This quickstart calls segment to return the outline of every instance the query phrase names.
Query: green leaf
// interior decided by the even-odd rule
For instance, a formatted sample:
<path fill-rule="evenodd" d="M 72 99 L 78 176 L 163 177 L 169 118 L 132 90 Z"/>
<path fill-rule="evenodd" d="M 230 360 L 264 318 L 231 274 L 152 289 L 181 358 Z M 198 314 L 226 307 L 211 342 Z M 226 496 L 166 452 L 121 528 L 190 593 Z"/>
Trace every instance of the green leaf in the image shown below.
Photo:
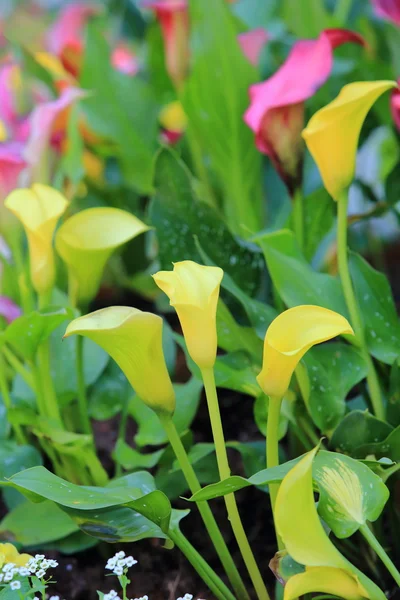
<path fill-rule="evenodd" d="M 83 159 L 84 143 L 81 134 L 79 126 L 80 106 L 78 102 L 71 107 L 68 120 L 67 131 L 67 140 L 65 153 L 63 155 L 61 166 L 64 174 L 70 179 L 73 184 L 77 185 L 83 178 L 85 174 Z"/>
<path fill-rule="evenodd" d="M 51 333 L 62 323 L 67 319 L 73 318 L 73 312 L 64 308 L 54 307 L 49 307 L 44 310 L 34 311 L 27 315 L 23 315 L 15 320 L 7 327 L 4 337 L 4 341 L 9 343 L 15 351 L 28 360 L 33 360 L 39 345 L 48 339 Z"/>
<path fill-rule="evenodd" d="M 79 530 L 78 528 L 64 512 L 54 503 L 50 501 L 45 501 L 36 505 L 28 501 L 20 504 L 8 513 L 2 520 L 0 524 L 0 538 L 4 541 L 17 542 L 25 547 L 30 546 L 37 546 L 61 539 Z"/>
<path fill-rule="evenodd" d="M 312 419 L 320 430 L 327 433 L 336 427 L 346 412 L 346 398 L 349 391 L 367 375 L 367 367 L 359 350 L 342 342 L 333 342 L 328 344 L 316 346 L 308 351 L 303 360 L 308 372 L 309 388 L 305 401 Z"/>
<path fill-rule="evenodd" d="M 263 250 L 271 278 L 281 298 L 288 307 L 304 304 L 313 304 L 333 310 L 348 317 L 346 306 L 339 279 L 330 275 L 315 272 L 307 262 L 301 253 L 293 233 L 288 230 L 281 230 L 270 234 L 259 235 L 256 240 Z"/>
<path fill-rule="evenodd" d="M 262 226 L 262 203 L 260 186 L 261 176 L 261 156 L 255 147 L 253 134 L 243 121 L 243 115 L 249 104 L 248 87 L 257 80 L 257 73 L 255 69 L 244 56 L 237 40 L 237 32 L 233 18 L 224 0 L 214 0 L 212 12 L 202 0 L 189 0 L 193 49 L 193 68 L 184 88 L 183 104 L 194 134 L 210 155 L 211 165 L 217 174 L 224 190 L 224 210 L 230 226 L 235 233 L 243 233 L 243 226 L 252 231 L 258 231 Z"/>
<path fill-rule="evenodd" d="M 261 356 L 262 352 L 262 343 L 253 328 L 245 327 L 237 323 L 227 306 L 220 297 L 218 304 L 217 313 L 217 330 L 218 346 L 224 350 L 230 352 L 245 350 L 257 358 Z"/>
<path fill-rule="evenodd" d="M 261 434 L 266 437 L 268 415 L 269 405 L 269 397 L 263 394 L 258 390 L 257 396 L 253 406 L 254 419 L 257 426 Z M 281 440 L 286 434 L 288 426 L 288 420 L 282 409 L 279 416 L 278 440 Z M 288 402 L 285 398 L 283 402 Z"/>
<path fill-rule="evenodd" d="M 83 531 L 79 530 L 66 537 L 47 544 L 40 544 L 40 550 L 44 552 L 51 550 L 55 550 L 66 555 L 73 555 L 91 548 L 97 544 L 97 540 L 87 535 Z"/>
<path fill-rule="evenodd" d="M 120 412 L 125 402 L 129 401 L 129 398 L 133 396 L 133 391 L 131 386 L 119 367 L 114 361 L 109 361 L 108 365 L 89 391 L 89 413 L 91 417 L 97 420 L 106 420 L 112 418 Z"/>
<path fill-rule="evenodd" d="M 318 36 L 322 29 L 332 27 L 332 18 L 325 6 L 318 0 L 304 0 L 300 3 L 295 0 L 285 0 L 282 4 L 283 11 L 282 15 L 285 23 L 296 36 L 302 38 L 314 38 Z"/>
<path fill-rule="evenodd" d="M 362 319 L 364 324 L 366 340 L 369 350 L 374 357 L 388 364 L 392 364 L 400 354 L 400 324 L 389 282 L 385 276 L 371 267 L 360 255 L 350 253 L 350 270 Z"/>
<path fill-rule="evenodd" d="M 11 441 L 2 441 L 0 448 L 0 480 L 8 478 L 20 471 L 28 468 L 42 464 L 42 459 L 40 454 L 36 448 L 28 445 L 20 446 L 15 442 Z M 12 508 L 24 501 L 24 497 L 13 489 L 3 489 L 4 499 L 9 509 Z"/>
<path fill-rule="evenodd" d="M 307 233 L 305 237 L 304 254 L 307 260 L 311 261 L 321 242 L 326 235 L 332 228 L 334 221 L 334 212 L 335 208 L 332 199 L 324 188 L 321 188 L 304 198 L 304 216 Z"/>
<path fill-rule="evenodd" d="M 156 466 L 164 450 L 163 449 L 150 453 L 145 454 L 138 451 L 131 447 L 125 442 L 119 438 L 115 447 L 113 454 L 113 459 L 126 470 L 136 470 L 142 468 L 149 469 Z"/>
<path fill-rule="evenodd" d="M 130 403 L 129 411 L 138 424 L 138 430 L 135 436 L 135 441 L 138 446 L 155 445 L 167 444 L 168 438 L 156 414 L 136 397 Z M 173 418 L 175 425 L 180 433 L 189 428 L 196 414 L 200 399 L 200 395 L 203 385 L 201 381 L 194 377 L 184 384 L 175 384 L 174 387 L 176 394 L 176 409 Z"/>
<path fill-rule="evenodd" d="M 87 37 L 80 81 L 80 86 L 93 92 L 82 105 L 90 127 L 97 133 L 115 142 L 118 146 L 118 156 L 127 182 L 141 193 L 148 193 L 152 190 L 153 174 L 153 156 L 157 144 L 158 126 L 158 107 L 150 85 L 139 76 L 130 77 L 120 73 L 111 66 L 110 49 L 103 31 L 99 31 L 99 23 L 93 22 L 87 26 Z"/>
<path fill-rule="evenodd" d="M 341 452 L 345 452 L 354 455 L 355 450 L 361 446 L 369 443 L 382 442 L 394 430 L 390 425 L 376 418 L 367 411 L 355 410 L 346 415 L 336 428 L 332 436 L 330 444 L 331 447 Z"/>
<path fill-rule="evenodd" d="M 354 453 L 358 458 L 364 458 L 367 456 L 372 455 L 378 458 L 382 458 L 386 457 L 395 462 L 400 462 L 400 425 L 392 431 L 389 434 L 383 441 L 368 443 L 357 447 Z"/>
<path fill-rule="evenodd" d="M 259 364 L 254 362 L 253 358 L 243 351 L 229 353 L 217 358 L 214 369 L 216 383 L 217 387 L 228 389 L 244 393 L 251 396 L 256 397 L 260 394 L 260 388 L 256 380 L 256 378 L 261 368 Z"/>
<path fill-rule="evenodd" d="M 200 245 L 205 247 L 212 261 L 220 267 L 241 285 L 242 289 L 251 294 L 258 288 L 261 274 L 262 258 L 258 252 L 233 236 L 216 210 L 198 199 L 193 188 L 191 176 L 186 166 L 170 150 L 164 150 L 159 153 L 156 163 L 156 194 L 150 205 L 150 219 L 157 232 L 159 247 L 159 256 L 162 268 L 170 269 L 172 263 L 186 259 L 202 262 L 194 237 L 196 236 Z"/>

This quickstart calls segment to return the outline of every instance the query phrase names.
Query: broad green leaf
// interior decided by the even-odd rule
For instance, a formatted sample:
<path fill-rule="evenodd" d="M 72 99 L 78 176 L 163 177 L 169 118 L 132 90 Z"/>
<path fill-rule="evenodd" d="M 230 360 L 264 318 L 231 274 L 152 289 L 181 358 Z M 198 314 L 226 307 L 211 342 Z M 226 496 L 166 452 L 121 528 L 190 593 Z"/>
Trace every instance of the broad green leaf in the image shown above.
<path fill-rule="evenodd" d="M 124 405 L 133 395 L 133 391 L 131 386 L 119 367 L 114 361 L 109 361 L 108 365 L 89 391 L 89 412 L 91 417 L 97 420 L 106 420 L 111 418 L 118 414 Z"/>
<path fill-rule="evenodd" d="M 136 396 L 130 403 L 129 411 L 138 424 L 138 430 L 135 436 L 135 441 L 138 446 L 155 445 L 167 444 L 168 438 L 156 414 L 150 409 Z M 196 414 L 200 399 L 200 395 L 203 385 L 199 379 L 192 377 L 186 384 L 175 384 L 174 387 L 176 394 L 176 409 L 173 418 L 175 425 L 180 433 L 189 428 Z"/>
<path fill-rule="evenodd" d="M 0 448 L 0 480 L 8 478 L 12 476 L 19 471 L 42 464 L 42 459 L 40 454 L 36 448 L 28 445 L 24 446 L 19 446 L 16 442 L 10 441 L 2 441 Z M 7 488 L 2 490 L 5 502 L 10 510 L 25 500 L 15 489 Z"/>
<path fill-rule="evenodd" d="M 360 458 L 364 458 L 367 456 L 372 455 L 378 458 L 386 457 L 396 462 L 400 462 L 400 424 L 383 440 L 379 442 L 373 442 L 362 445 L 355 449 L 354 455 Z"/>
<path fill-rule="evenodd" d="M 54 503 L 50 501 L 46 501 L 36 504 L 27 501 L 20 504 L 8 513 L 2 520 L 0 524 L 0 536 L 3 541 L 17 542 L 24 547 L 31 546 L 39 546 L 65 537 L 79 530 L 78 528 L 64 512 Z"/>
<path fill-rule="evenodd" d="M 15 351 L 25 358 L 31 360 L 33 359 L 40 344 L 47 340 L 51 333 L 64 321 L 73 317 L 72 311 L 64 308 L 54 307 L 49 307 L 44 310 L 34 311 L 27 315 L 23 315 L 12 322 L 6 329 L 3 340 L 11 345 Z"/>
<path fill-rule="evenodd" d="M 389 387 L 386 417 L 388 422 L 395 427 L 400 421 L 400 359 L 397 359 L 393 364 L 390 372 Z"/>
<path fill-rule="evenodd" d="M 150 469 L 156 466 L 163 452 L 163 449 L 149 453 L 142 453 L 129 446 L 127 443 L 120 439 L 119 438 L 113 452 L 113 459 L 126 470 L 136 470 L 142 468 Z"/>
<path fill-rule="evenodd" d="M 346 397 L 349 391 L 367 375 L 367 367 L 359 350 L 341 342 L 333 342 L 325 345 L 316 346 L 309 350 L 303 358 L 303 362 L 307 369 L 309 384 L 309 392 L 305 400 L 310 414 L 314 422 L 321 431 L 326 433 L 335 428 L 345 414 L 346 408 Z"/>
<path fill-rule="evenodd" d="M 244 350 L 258 358 L 262 355 L 262 343 L 253 328 L 243 326 L 238 324 L 225 303 L 220 298 L 218 303 L 217 316 L 217 330 L 218 346 L 228 352 L 232 352 Z"/>
<path fill-rule="evenodd" d="M 301 253 L 293 233 L 288 230 L 281 230 L 271 234 L 265 234 L 258 236 L 256 240 L 263 250 L 271 278 L 281 298 L 288 307 L 304 304 L 313 304 L 333 310 L 347 318 L 348 314 L 339 279 L 330 275 L 315 272 L 307 262 Z"/>
<path fill-rule="evenodd" d="M 112 66 L 110 58 L 110 49 L 103 32 L 99 28 L 99 24 L 94 22 L 88 25 L 83 65 L 80 80 L 81 87 L 92 92 L 82 105 L 89 126 L 98 134 L 117 144 L 117 156 L 121 164 L 126 181 L 139 192 L 148 193 L 152 190 L 153 174 L 153 155 L 157 144 L 158 126 L 158 107 L 150 85 L 139 76 L 131 77 L 120 73 Z"/>
<path fill-rule="evenodd" d="M 334 222 L 334 212 L 335 208 L 334 203 L 328 193 L 323 187 L 304 198 L 304 218 L 307 234 L 305 237 L 304 256 L 310 261 L 314 256 L 322 240 L 331 229 Z"/>
<path fill-rule="evenodd" d="M 169 150 L 164 150 L 159 153 L 156 163 L 156 194 L 150 205 L 150 222 L 156 229 L 159 246 L 159 256 L 161 267 L 170 270 L 171 263 L 187 259 L 202 262 L 194 237 L 196 236 L 200 245 L 205 247 L 212 261 L 230 275 L 241 285 L 242 289 L 251 294 L 258 288 L 261 273 L 262 257 L 257 251 L 233 237 L 218 212 L 207 204 L 199 200 L 194 190 L 191 176 L 185 164 Z"/>
<path fill-rule="evenodd" d="M 255 147 L 253 134 L 243 121 L 243 115 L 249 104 L 248 87 L 257 80 L 257 72 L 244 56 L 237 40 L 237 31 L 228 6 L 223 0 L 214 0 L 212 12 L 203 0 L 189 0 L 193 49 L 193 68 L 184 88 L 183 103 L 193 133 L 210 156 L 212 166 L 218 177 L 224 192 L 224 211 L 231 229 L 237 234 L 246 235 L 246 228 L 251 232 L 258 231 L 262 226 L 262 202 L 260 186 L 261 176 L 261 156 Z"/>
<path fill-rule="evenodd" d="M 282 4 L 282 17 L 292 33 L 301 38 L 313 38 L 318 36 L 322 29 L 332 27 L 332 18 L 325 6 L 318 0 L 304 0 L 300 3 L 295 0 L 285 0 Z"/>
<path fill-rule="evenodd" d="M 228 389 L 244 393 L 257 398 L 261 391 L 256 379 L 261 367 L 244 351 L 238 351 L 225 354 L 217 359 L 214 367 L 215 377 L 217 387 Z"/>
<path fill-rule="evenodd" d="M 383 442 L 393 430 L 390 425 L 376 418 L 367 411 L 353 410 L 339 423 L 332 436 L 330 446 L 337 451 L 349 453 L 354 456 L 354 452 L 361 446 L 366 444 Z"/>
<path fill-rule="evenodd" d="M 79 530 L 66 537 L 47 544 L 40 544 L 40 550 L 45 553 L 49 550 L 55 550 L 65 555 L 73 555 L 86 550 L 95 546 L 99 541 Z"/>
<path fill-rule="evenodd" d="M 64 175 L 70 179 L 73 184 L 78 185 L 83 178 L 85 174 L 83 159 L 84 143 L 79 125 L 80 111 L 80 105 L 78 101 L 71 107 L 69 115 L 67 128 L 66 147 L 65 153 L 63 154 L 61 166 Z"/>
<path fill-rule="evenodd" d="M 360 313 L 364 323 L 366 340 L 369 350 L 374 357 L 388 364 L 392 364 L 400 354 L 400 324 L 389 283 L 386 277 L 371 267 L 360 255 L 350 253 L 350 269 L 358 303 L 360 308 Z"/>

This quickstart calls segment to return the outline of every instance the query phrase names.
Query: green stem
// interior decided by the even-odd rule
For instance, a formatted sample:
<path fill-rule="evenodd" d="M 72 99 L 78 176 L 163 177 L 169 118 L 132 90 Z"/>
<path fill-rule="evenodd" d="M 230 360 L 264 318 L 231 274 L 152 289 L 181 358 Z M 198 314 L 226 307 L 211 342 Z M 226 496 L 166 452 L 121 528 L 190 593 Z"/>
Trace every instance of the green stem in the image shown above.
<path fill-rule="evenodd" d="M 78 387 L 77 392 L 78 404 L 81 428 L 84 433 L 91 434 L 92 430 L 88 409 L 88 403 L 84 376 L 83 353 L 83 337 L 79 335 L 76 338 L 76 365 L 77 381 Z"/>
<path fill-rule="evenodd" d="M 7 412 L 8 414 L 12 407 L 12 402 L 7 383 L 5 371 L 5 363 L 4 358 L 0 353 L 0 392 Z M 19 444 L 23 445 L 27 444 L 27 440 L 23 431 L 19 424 L 12 424 L 15 436 Z"/>
<path fill-rule="evenodd" d="M 376 538 L 371 530 L 366 523 L 360 527 L 360 531 L 368 543 L 383 563 L 396 582 L 399 587 L 400 585 L 400 573 L 392 561 L 389 557 L 384 549 Z"/>
<path fill-rule="evenodd" d="M 348 21 L 349 14 L 352 6 L 352 0 L 338 0 L 334 12 L 334 17 L 337 21 L 339 27 L 344 27 Z"/>
<path fill-rule="evenodd" d="M 205 165 L 201 147 L 196 137 L 189 126 L 186 132 L 186 136 L 196 173 L 204 188 L 205 194 L 204 200 L 206 200 L 209 204 L 215 208 L 218 206 L 216 198 L 212 187 L 207 169 Z"/>
<path fill-rule="evenodd" d="M 203 580 L 208 586 L 210 590 L 218 600 L 236 600 L 232 593 L 203 558 L 180 531 L 176 530 L 169 530 L 168 534 L 170 538 L 179 548 Z"/>
<path fill-rule="evenodd" d="M 388 468 L 382 473 L 381 477 L 384 483 L 389 479 L 389 477 L 395 473 L 400 470 L 400 462 L 398 462 L 398 463 Z"/>
<path fill-rule="evenodd" d="M 50 349 L 49 340 L 45 340 L 39 347 L 37 353 L 37 360 L 42 391 L 46 407 L 46 416 L 54 420 L 61 429 L 64 429 L 57 398 L 51 374 Z"/>
<path fill-rule="evenodd" d="M 120 417 L 119 427 L 118 431 L 117 444 L 121 441 L 125 442 L 126 432 L 129 410 L 130 398 L 126 396 L 124 399 Z M 115 468 L 115 477 L 120 477 L 122 474 L 122 465 L 117 461 Z"/>
<path fill-rule="evenodd" d="M 221 480 L 227 479 L 230 475 L 230 469 L 226 451 L 226 447 L 222 425 L 215 382 L 213 368 L 205 368 L 201 370 L 206 393 L 209 413 L 214 441 L 219 472 Z M 234 494 L 229 494 L 224 497 L 229 519 L 237 542 L 259 600 L 269 600 L 269 595 L 262 578 L 244 529 L 237 506 Z"/>
<path fill-rule="evenodd" d="M 249 599 L 249 595 L 237 569 L 211 510 L 207 502 L 198 502 L 197 506 L 203 520 L 205 526 L 228 577 L 239 599 Z M 160 420 L 167 434 L 169 440 L 191 492 L 193 495 L 202 488 L 200 484 L 193 468 L 171 417 L 159 415 Z"/>
<path fill-rule="evenodd" d="M 27 370 L 21 362 L 9 348 L 4 344 L 1 349 L 2 352 L 7 361 L 17 374 L 18 373 L 28 386 L 33 390 L 35 389 L 35 383 L 33 375 Z"/>
<path fill-rule="evenodd" d="M 295 192 L 292 201 L 292 205 L 293 209 L 292 216 L 293 229 L 295 234 L 296 239 L 301 250 L 303 251 L 304 247 L 304 201 L 302 191 L 298 188 Z"/>
<path fill-rule="evenodd" d="M 382 420 L 386 418 L 380 390 L 379 382 L 372 359 L 367 349 L 362 322 L 354 291 L 349 269 L 347 245 L 347 221 L 348 193 L 346 189 L 342 194 L 338 202 L 337 248 L 338 256 L 338 268 L 344 295 L 353 328 L 363 356 L 368 368 L 367 379 L 369 391 L 374 412 L 376 417 Z"/>
<path fill-rule="evenodd" d="M 266 456 L 267 468 L 272 468 L 279 465 L 279 452 L 278 435 L 280 411 L 282 402 L 282 398 L 278 398 L 270 396 L 269 399 L 267 424 L 266 441 Z M 275 511 L 276 498 L 279 490 L 279 483 L 271 483 L 269 486 L 269 490 L 273 515 Z M 276 532 L 277 543 L 279 551 L 283 549 L 284 545 L 278 533 Z"/>

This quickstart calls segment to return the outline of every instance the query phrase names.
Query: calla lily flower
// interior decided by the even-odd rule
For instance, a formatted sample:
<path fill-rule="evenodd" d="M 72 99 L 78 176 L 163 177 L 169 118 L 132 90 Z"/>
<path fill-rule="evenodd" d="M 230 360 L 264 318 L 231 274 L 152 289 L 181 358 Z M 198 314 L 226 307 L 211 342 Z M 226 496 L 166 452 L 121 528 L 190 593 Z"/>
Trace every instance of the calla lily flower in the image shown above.
<path fill-rule="evenodd" d="M 345 85 L 335 99 L 312 116 L 303 134 L 309 150 L 317 164 L 325 187 L 336 201 L 352 182 L 355 172 L 358 141 L 362 125 L 370 109 L 377 99 L 387 90 L 396 87 L 396 83 L 392 81 L 377 81 L 375 82 L 358 82 Z"/>
<path fill-rule="evenodd" d="M 391 111 L 393 119 L 398 130 L 400 131 L 400 90 L 399 88 L 394 90 L 393 91 L 391 95 Z M 398 86 L 400 86 L 400 80 L 398 80 Z"/>
<path fill-rule="evenodd" d="M 0 543 L 0 568 L 4 565 L 8 563 L 12 563 L 18 567 L 24 567 L 32 557 L 28 554 L 20 554 L 17 550 L 15 546 L 10 543 Z"/>
<path fill-rule="evenodd" d="M 175 408 L 175 395 L 165 362 L 162 346 L 162 318 L 152 313 L 144 312 L 131 307 L 116 306 L 99 310 L 76 319 L 69 324 L 64 337 L 68 337 L 74 334 L 79 334 L 89 338 L 103 348 L 117 363 L 142 401 L 156 412 L 172 415 Z"/>
<path fill-rule="evenodd" d="M 400 27 L 400 0 L 371 0 L 372 4 L 377 15 L 389 21 Z"/>
<path fill-rule="evenodd" d="M 20 316 L 21 316 L 22 312 L 19 306 L 13 302 L 10 298 L 0 295 L 0 316 L 3 316 L 8 324 L 10 323 Z"/>
<path fill-rule="evenodd" d="M 143 232 L 148 231 L 149 227 L 133 215 L 123 210 L 109 207 L 91 208 L 77 213 L 67 220 L 58 230 L 56 236 L 56 250 L 68 266 L 70 290 L 75 301 L 79 303 L 87 303 L 94 298 L 98 290 L 105 265 L 107 261 L 116 249 Z"/>
<path fill-rule="evenodd" d="M 333 49 L 347 42 L 364 43 L 360 35 L 350 31 L 341 29 L 329 29 L 323 31 L 316 40 L 300 40 L 293 47 L 286 61 L 276 73 L 264 82 L 251 86 L 249 91 L 251 103 L 244 116 L 245 123 L 254 131 L 256 146 L 261 152 L 268 155 L 292 195 L 300 185 L 303 159 L 303 146 L 301 138 L 301 132 L 304 122 L 304 103 L 329 78 L 333 65 Z"/>
<path fill-rule="evenodd" d="M 167 71 L 171 79 L 178 88 L 185 81 L 189 66 L 189 18 L 186 0 L 144 0 L 141 5 L 154 11 L 161 27 L 164 41 L 165 58 Z"/>
<path fill-rule="evenodd" d="M 27 165 L 26 161 L 23 157 L 23 144 L 18 142 L 7 142 L 0 145 L 0 202 L 14 189 L 18 186 L 18 182 L 21 174 Z"/>
<path fill-rule="evenodd" d="M 284 591 L 284 600 L 292 600 L 304 594 L 314 592 L 331 593 L 347 600 L 384 600 L 385 596 L 379 588 L 341 554 L 329 539 L 320 521 L 315 504 L 312 477 L 312 463 L 318 447 L 304 456 L 288 473 L 283 480 L 278 492 L 275 509 L 275 524 L 290 556 L 299 563 L 306 566 L 305 572 L 292 576 L 286 584 Z"/>
<path fill-rule="evenodd" d="M 161 111 L 159 117 L 159 122 L 163 129 L 163 135 L 168 143 L 173 144 L 179 141 L 187 126 L 187 118 L 180 101 L 175 101 L 165 106 Z"/>
<path fill-rule="evenodd" d="M 185 339 L 188 351 L 192 359 L 201 369 L 212 367 L 215 363 L 217 348 L 216 313 L 221 281 L 223 277 L 223 270 L 218 267 L 203 266 L 189 260 L 175 263 L 173 271 L 161 271 L 152 276 L 160 289 L 164 291 L 170 300 L 170 305 L 174 307 L 178 315 Z"/>
<path fill-rule="evenodd" d="M 127 75 L 133 76 L 137 73 L 139 69 L 139 65 L 138 61 L 136 57 L 127 46 L 121 43 L 113 50 L 111 57 L 111 62 L 114 68 L 118 71 Z"/>
<path fill-rule="evenodd" d="M 258 28 L 238 35 L 238 42 L 241 47 L 244 54 L 251 64 L 257 66 L 261 52 L 264 46 L 269 38 L 268 34 L 264 28 Z"/>
<path fill-rule="evenodd" d="M 306 352 L 314 345 L 331 339 L 342 334 L 348 334 L 355 335 L 347 319 L 335 312 L 319 306 L 309 305 L 302 305 L 286 310 L 273 320 L 266 333 L 264 342 L 263 363 L 262 369 L 257 378 L 258 383 L 265 394 L 272 397 L 282 398 L 289 386 L 292 375 L 297 365 Z"/>
<path fill-rule="evenodd" d="M 30 270 L 32 282 L 35 289 L 39 294 L 44 294 L 50 290 L 54 284 L 55 276 L 54 256 L 52 244 L 54 232 L 58 221 L 65 211 L 68 205 L 67 201 L 61 193 L 50 187 L 40 184 L 33 184 L 30 189 L 18 189 L 12 192 L 5 201 L 5 205 L 19 220 L 22 224 L 28 239 L 30 262 Z"/>

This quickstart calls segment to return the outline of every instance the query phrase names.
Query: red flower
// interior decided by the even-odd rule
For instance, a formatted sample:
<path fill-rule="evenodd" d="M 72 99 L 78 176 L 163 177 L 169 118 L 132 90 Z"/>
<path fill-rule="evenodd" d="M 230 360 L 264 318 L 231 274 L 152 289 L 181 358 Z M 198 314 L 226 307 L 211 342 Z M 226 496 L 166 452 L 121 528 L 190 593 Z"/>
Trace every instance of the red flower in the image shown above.
<path fill-rule="evenodd" d="M 400 0 L 371 0 L 372 4 L 377 15 L 383 18 L 392 22 L 398 26 L 400 26 Z"/>

